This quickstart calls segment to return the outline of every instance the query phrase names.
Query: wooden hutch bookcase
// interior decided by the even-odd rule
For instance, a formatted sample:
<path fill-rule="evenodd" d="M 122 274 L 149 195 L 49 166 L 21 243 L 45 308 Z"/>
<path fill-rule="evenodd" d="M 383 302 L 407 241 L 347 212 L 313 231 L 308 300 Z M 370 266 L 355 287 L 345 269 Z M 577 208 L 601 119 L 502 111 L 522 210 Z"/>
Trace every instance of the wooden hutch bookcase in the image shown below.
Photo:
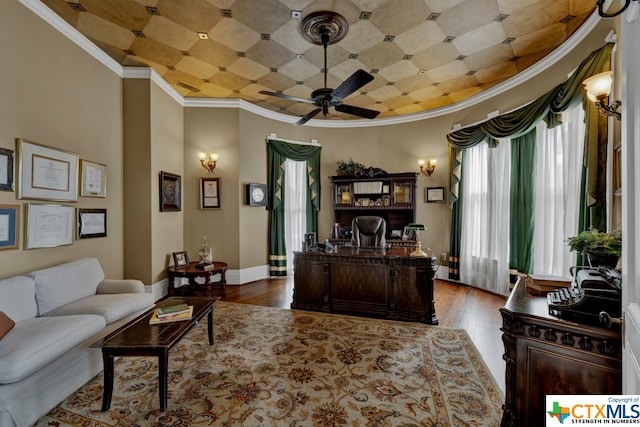
<path fill-rule="evenodd" d="M 417 173 L 407 172 L 372 177 L 334 176 L 329 177 L 331 185 L 332 213 L 332 221 L 331 242 L 343 245 L 348 244 L 351 240 L 351 225 L 354 218 L 360 216 L 372 215 L 382 217 L 386 222 L 386 241 L 392 246 L 400 246 L 415 245 L 415 239 L 403 239 L 403 233 L 406 226 L 411 223 L 415 222 L 415 204 Z"/>

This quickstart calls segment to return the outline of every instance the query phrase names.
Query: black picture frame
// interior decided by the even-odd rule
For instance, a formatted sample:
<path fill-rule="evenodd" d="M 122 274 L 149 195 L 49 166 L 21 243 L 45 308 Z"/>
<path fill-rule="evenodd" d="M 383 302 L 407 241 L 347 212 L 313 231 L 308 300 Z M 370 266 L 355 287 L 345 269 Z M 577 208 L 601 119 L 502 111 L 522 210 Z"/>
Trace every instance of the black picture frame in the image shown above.
<path fill-rule="evenodd" d="M 306 233 L 305 236 L 305 251 L 307 251 L 312 250 L 316 248 L 316 235 L 315 231 L 310 233 Z"/>
<path fill-rule="evenodd" d="M 201 177 L 200 180 L 200 209 L 218 209 L 221 207 L 220 196 L 220 178 L 216 177 Z"/>
<path fill-rule="evenodd" d="M 77 208 L 77 225 L 78 223 L 77 238 L 79 239 L 107 237 L 107 209 L 93 209 Z"/>
<path fill-rule="evenodd" d="M 258 183 L 248 183 L 245 187 L 245 204 L 252 206 L 267 206 L 268 200 L 267 185 Z"/>
<path fill-rule="evenodd" d="M 173 252 L 172 255 L 174 263 L 174 266 L 177 268 L 188 267 L 190 263 L 188 255 L 186 251 L 181 251 L 177 252 Z"/>
<path fill-rule="evenodd" d="M 445 203 L 445 187 L 425 187 L 425 203 Z"/>
<path fill-rule="evenodd" d="M 181 211 L 181 178 L 179 175 L 163 171 L 161 171 L 160 174 L 159 191 L 160 211 L 163 212 Z"/>
<path fill-rule="evenodd" d="M 14 151 L 9 149 L 0 148 L 0 191 L 14 191 Z"/>

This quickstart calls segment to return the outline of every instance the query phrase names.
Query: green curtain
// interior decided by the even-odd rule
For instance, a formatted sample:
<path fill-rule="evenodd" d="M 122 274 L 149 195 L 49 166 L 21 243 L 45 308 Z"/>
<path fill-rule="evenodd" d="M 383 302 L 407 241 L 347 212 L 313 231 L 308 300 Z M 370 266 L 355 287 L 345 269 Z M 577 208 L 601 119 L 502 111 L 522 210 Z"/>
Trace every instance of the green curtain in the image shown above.
<path fill-rule="evenodd" d="M 585 190 L 592 207 L 588 211 L 589 219 L 586 223 L 584 217 L 588 213 L 582 212 L 582 223 L 592 225 L 603 221 L 605 209 L 598 209 L 600 197 L 599 190 L 604 176 L 600 167 L 606 163 L 606 151 L 603 164 L 602 151 L 601 120 L 591 103 L 584 101 L 584 91 L 582 83 L 586 78 L 609 69 L 609 57 L 614 44 L 608 42 L 605 46 L 592 52 L 579 66 L 568 80 L 558 85 L 544 95 L 516 111 L 499 116 L 477 125 L 468 127 L 448 134 L 447 138 L 451 146 L 460 150 L 472 147 L 484 141 L 493 147 L 497 145 L 499 138 L 508 138 L 520 141 L 513 143 L 523 162 L 522 151 L 531 151 L 530 147 L 517 148 L 522 141 L 528 141 L 527 135 L 532 132 L 541 120 L 545 120 L 548 127 L 552 128 L 560 124 L 562 112 L 573 108 L 582 102 L 587 113 L 587 127 L 585 165 L 588 185 Z M 519 223 L 510 225 L 514 230 L 511 235 L 511 256 L 516 258 L 510 263 L 523 272 L 532 269 L 532 245 L 523 252 L 514 253 L 525 246 L 527 239 L 533 239 L 529 226 L 528 212 L 533 213 L 533 180 L 528 184 L 525 176 L 521 174 L 516 180 L 515 185 L 526 193 L 521 195 L 512 193 L 512 216 Z M 450 247 L 459 251 L 461 238 L 459 230 L 460 212 L 452 208 L 452 229 Z M 461 196 L 462 179 L 452 174 L 450 182 L 451 200 L 453 208 Z M 592 126 L 596 127 L 597 131 L 591 130 Z M 455 187 L 458 194 L 453 193 Z M 594 125 L 592 120 L 598 123 Z M 518 211 L 514 212 L 514 206 Z"/>
<path fill-rule="evenodd" d="M 285 175 L 284 164 L 287 159 L 307 162 L 307 206 L 306 210 L 307 232 L 317 232 L 318 218 L 318 212 L 320 208 L 320 161 L 321 147 L 309 145 L 287 143 L 283 141 L 269 140 L 267 157 L 268 165 L 268 187 L 269 195 L 267 208 L 270 212 L 269 235 L 269 260 L 270 276 L 287 276 L 287 269 L 286 250 L 284 234 L 284 189 Z"/>
<path fill-rule="evenodd" d="M 448 277 L 452 280 L 460 280 L 459 269 L 459 263 L 461 238 L 462 212 L 463 200 L 461 199 L 462 189 L 462 174 L 463 152 L 465 151 L 449 145 L 449 157 L 451 176 L 451 185 L 450 204 L 452 211 L 452 219 L 450 239 L 449 262 L 449 270 Z"/>
<path fill-rule="evenodd" d="M 536 154 L 536 143 L 537 137 L 536 127 L 528 133 L 522 136 L 511 139 L 511 172 L 510 195 L 510 258 L 509 267 L 523 273 L 531 273 L 533 266 L 533 247 L 535 200 Z"/>

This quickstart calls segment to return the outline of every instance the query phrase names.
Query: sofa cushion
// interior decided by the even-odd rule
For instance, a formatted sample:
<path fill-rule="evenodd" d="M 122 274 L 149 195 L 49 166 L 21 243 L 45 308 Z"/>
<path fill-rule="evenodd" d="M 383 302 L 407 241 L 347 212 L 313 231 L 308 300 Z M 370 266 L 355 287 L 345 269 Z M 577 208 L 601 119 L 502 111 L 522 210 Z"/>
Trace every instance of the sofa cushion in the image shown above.
<path fill-rule="evenodd" d="M 105 328 L 105 320 L 101 316 L 93 315 L 79 315 L 60 317 L 32 318 L 17 322 L 15 327 L 0 341 L 0 384 L 12 383 L 21 380 L 57 358 L 68 351 L 76 345 L 91 337 Z"/>
<path fill-rule="evenodd" d="M 34 279 L 36 287 L 36 295 L 40 316 L 56 308 L 78 299 L 96 294 L 96 290 L 99 284 L 104 278 L 104 273 L 97 259 L 93 258 L 85 258 L 79 260 L 32 272 L 27 275 Z"/>
<path fill-rule="evenodd" d="M 8 279 L 0 280 L 0 311 L 4 312 L 11 319 L 16 322 L 26 319 L 36 317 L 38 313 L 38 308 L 35 295 L 35 283 L 31 278 L 24 276 L 15 276 Z"/>
<path fill-rule="evenodd" d="M 48 312 L 45 317 L 58 316 L 62 316 L 82 314 L 93 314 L 102 316 L 108 325 L 109 324 L 126 316 L 144 309 L 148 309 L 154 306 L 154 299 L 152 294 L 148 293 L 129 293 L 125 294 L 102 294 L 89 296 L 69 303 Z"/>
<path fill-rule="evenodd" d="M 15 322 L 4 313 L 5 312 L 0 311 L 0 340 L 15 326 Z"/>

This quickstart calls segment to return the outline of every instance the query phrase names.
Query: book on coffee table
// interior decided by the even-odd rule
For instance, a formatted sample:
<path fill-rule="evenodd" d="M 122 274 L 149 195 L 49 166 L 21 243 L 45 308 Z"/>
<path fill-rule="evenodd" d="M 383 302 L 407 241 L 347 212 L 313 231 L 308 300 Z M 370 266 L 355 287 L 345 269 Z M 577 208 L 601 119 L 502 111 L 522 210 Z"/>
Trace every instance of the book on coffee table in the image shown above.
<path fill-rule="evenodd" d="M 188 306 L 188 311 L 170 315 L 160 318 L 158 315 L 157 310 L 153 312 L 153 313 L 149 321 L 150 325 L 167 323 L 186 320 L 190 320 L 192 318 L 193 310 L 193 306 Z"/>
<path fill-rule="evenodd" d="M 160 307 L 156 309 L 156 313 L 159 318 L 162 318 L 179 314 L 189 312 L 189 306 L 183 303 L 183 304 L 172 305 L 170 306 Z"/>

